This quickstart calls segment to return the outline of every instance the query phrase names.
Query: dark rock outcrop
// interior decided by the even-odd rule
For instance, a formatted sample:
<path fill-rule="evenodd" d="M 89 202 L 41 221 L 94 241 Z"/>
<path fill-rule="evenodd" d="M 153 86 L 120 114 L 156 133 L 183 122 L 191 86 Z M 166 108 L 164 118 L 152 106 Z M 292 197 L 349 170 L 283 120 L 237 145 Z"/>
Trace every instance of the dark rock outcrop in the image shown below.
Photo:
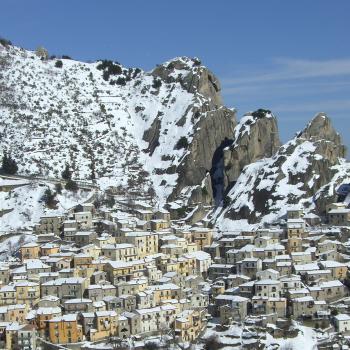
<path fill-rule="evenodd" d="M 179 196 L 183 188 L 189 186 L 198 186 L 204 189 L 195 189 L 189 201 L 195 203 L 201 201 L 207 204 L 213 204 L 213 191 L 210 177 L 208 178 L 208 172 L 212 166 L 212 159 L 215 152 L 225 138 L 231 137 L 235 124 L 235 113 L 224 107 L 218 109 L 202 113 L 205 114 L 199 121 L 196 126 L 196 132 L 190 145 L 189 146 L 187 155 L 182 163 L 178 167 L 179 178 L 178 183 L 174 191 L 170 197 L 170 200 Z"/>
<path fill-rule="evenodd" d="M 161 126 L 161 121 L 157 116 L 152 123 L 150 129 L 144 131 L 143 140 L 148 142 L 149 144 L 148 148 L 144 150 L 145 152 L 150 154 L 151 155 L 152 155 L 155 149 L 159 144 L 159 138 Z"/>

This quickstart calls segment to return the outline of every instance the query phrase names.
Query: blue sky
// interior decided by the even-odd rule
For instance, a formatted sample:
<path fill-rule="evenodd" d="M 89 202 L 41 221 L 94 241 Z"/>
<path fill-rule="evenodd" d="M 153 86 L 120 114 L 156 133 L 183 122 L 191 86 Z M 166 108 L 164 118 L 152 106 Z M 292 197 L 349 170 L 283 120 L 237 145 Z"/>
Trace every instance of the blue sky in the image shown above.
<path fill-rule="evenodd" d="M 302 128 L 319 111 L 327 112 L 335 126 L 342 134 L 344 142 L 350 147 L 350 63 L 349 26 L 350 0 L 327 1 L 323 0 L 307 1 L 298 0 L 288 1 L 275 0 L 231 1 L 179 0 L 175 1 L 157 0 L 100 1 L 80 0 L 43 1 L 35 0 L 1 0 L 0 34 L 22 47 L 33 49 L 40 45 L 45 46 L 51 54 L 67 54 L 74 58 L 88 61 L 103 58 L 115 59 L 127 66 L 139 67 L 148 70 L 157 64 L 177 56 L 198 56 L 222 81 L 222 92 L 226 105 L 237 108 L 240 117 L 246 112 L 260 108 L 270 109 L 277 115 L 282 139 L 286 141 Z"/>

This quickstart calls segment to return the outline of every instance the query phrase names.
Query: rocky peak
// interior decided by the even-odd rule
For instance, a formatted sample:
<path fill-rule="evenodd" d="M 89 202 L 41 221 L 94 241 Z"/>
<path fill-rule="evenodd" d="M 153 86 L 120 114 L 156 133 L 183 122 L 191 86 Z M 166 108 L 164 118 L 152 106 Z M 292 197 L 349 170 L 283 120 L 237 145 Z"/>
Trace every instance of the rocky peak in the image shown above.
<path fill-rule="evenodd" d="M 328 116 L 324 113 L 318 113 L 308 124 L 305 129 L 301 132 L 300 137 L 312 140 L 322 140 L 322 139 L 334 142 L 341 145 L 341 138 L 340 136 L 333 127 L 331 121 Z"/>
<path fill-rule="evenodd" d="M 223 102 L 220 93 L 221 87 L 219 81 L 213 73 L 200 63 L 202 62 L 197 58 L 179 57 L 174 59 L 156 67 L 152 72 L 152 75 L 160 78 L 168 83 L 179 82 L 185 90 L 190 93 L 194 93 L 198 92 L 206 98 L 208 98 L 217 106 L 223 105 Z"/>
<path fill-rule="evenodd" d="M 318 149 L 318 153 L 323 154 L 327 157 L 325 158 L 333 159 L 332 162 L 335 162 L 337 158 L 345 158 L 346 154 L 346 147 L 342 143 L 341 137 L 337 131 L 334 128 L 329 117 L 324 113 L 318 113 L 310 122 L 306 127 L 298 136 L 299 139 L 306 139 L 310 141 L 314 142 Z"/>

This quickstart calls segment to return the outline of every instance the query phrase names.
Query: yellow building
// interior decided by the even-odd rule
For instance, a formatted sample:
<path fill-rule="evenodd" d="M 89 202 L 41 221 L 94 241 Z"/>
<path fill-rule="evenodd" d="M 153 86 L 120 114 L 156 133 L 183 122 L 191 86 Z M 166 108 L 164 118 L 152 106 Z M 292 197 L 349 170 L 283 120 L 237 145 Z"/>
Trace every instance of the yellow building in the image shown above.
<path fill-rule="evenodd" d="M 165 283 L 167 284 L 153 285 L 148 287 L 148 289 L 152 291 L 154 294 L 154 298 L 156 305 L 160 305 L 161 301 L 173 299 L 177 299 L 178 300 L 182 298 L 182 293 L 181 289 L 178 285 L 171 283 Z"/>
<path fill-rule="evenodd" d="M 154 231 L 159 231 L 167 229 L 170 227 L 170 221 L 159 219 L 153 219 L 155 220 L 151 220 L 151 230 Z"/>
<path fill-rule="evenodd" d="M 320 264 L 324 270 L 330 270 L 333 278 L 335 280 L 341 280 L 345 279 L 347 274 L 348 268 L 346 264 L 344 263 L 340 263 L 336 261 L 328 260 L 324 260 L 326 261 L 320 261 Z"/>
<path fill-rule="evenodd" d="M 164 274 L 168 272 L 178 272 L 178 263 L 176 259 L 170 259 L 170 257 L 166 255 L 162 255 L 156 258 L 156 264 L 158 269 Z"/>
<path fill-rule="evenodd" d="M 77 319 L 77 314 L 67 314 L 62 316 L 56 317 L 48 321 L 49 323 L 49 341 L 55 344 L 62 344 L 75 343 L 83 341 L 83 333 L 82 326 L 78 324 Z"/>
<path fill-rule="evenodd" d="M 50 255 L 59 253 L 59 245 L 54 243 L 46 243 L 40 247 L 40 252 L 41 256 L 50 256 Z"/>
<path fill-rule="evenodd" d="M 101 249 L 101 255 L 112 260 L 123 260 L 127 261 L 134 260 L 137 258 L 137 249 L 133 244 L 125 243 L 121 243 L 119 244 L 108 244 L 104 245 Z"/>
<path fill-rule="evenodd" d="M 304 232 L 305 227 L 305 223 L 304 220 L 300 219 L 289 219 L 287 222 L 287 236 L 288 240 L 287 245 L 287 249 L 288 253 L 295 252 L 301 252 L 302 250 L 302 239 Z"/>
<path fill-rule="evenodd" d="M 205 245 L 206 246 L 210 246 L 212 244 L 213 238 L 213 233 L 211 229 L 202 227 L 196 227 L 192 229 L 191 228 L 192 242 L 193 242 L 197 244 L 198 250 L 204 250 Z"/>
<path fill-rule="evenodd" d="M 124 295 L 134 295 L 140 292 L 145 290 L 148 286 L 148 279 L 146 278 L 136 278 L 126 282 L 124 281 L 123 281 L 117 284 L 116 285 L 117 292 L 117 296 Z"/>
<path fill-rule="evenodd" d="M 96 311 L 95 316 L 94 328 L 90 329 L 90 341 L 96 341 L 117 335 L 118 319 L 117 313 L 111 310 L 109 311 Z"/>
<path fill-rule="evenodd" d="M 178 262 L 178 273 L 185 276 L 188 276 L 196 273 L 196 259 L 194 256 L 187 254 L 189 255 L 185 255 L 177 260 Z"/>
<path fill-rule="evenodd" d="M 49 324 L 48 321 L 56 317 L 57 317 L 61 316 L 62 312 L 61 313 L 61 308 L 57 306 L 53 307 L 41 307 L 36 310 L 35 322 L 36 328 L 41 335 L 45 335 L 49 328 Z"/>
<path fill-rule="evenodd" d="M 39 245 L 37 243 L 31 242 L 32 243 L 23 244 L 25 245 L 21 246 L 20 251 L 21 260 L 22 262 L 27 259 L 36 259 L 39 257 L 40 249 Z"/>
<path fill-rule="evenodd" d="M 91 266 L 93 259 L 93 257 L 86 253 L 79 253 L 81 254 L 76 254 L 73 259 L 74 267 L 84 267 L 86 268 Z"/>
<path fill-rule="evenodd" d="M 110 261 L 105 265 L 104 269 L 107 274 L 108 280 L 113 284 L 117 283 L 117 281 L 121 281 L 133 278 L 142 277 L 146 268 L 150 263 L 142 259 L 141 260 L 127 261 Z"/>
<path fill-rule="evenodd" d="M 176 316 L 175 323 L 175 335 L 179 338 L 181 342 L 190 342 L 196 339 L 201 333 L 204 329 L 206 325 L 205 310 L 198 311 L 192 310 L 185 310 Z"/>
<path fill-rule="evenodd" d="M 126 242 L 134 245 L 139 258 L 141 259 L 147 256 L 158 253 L 158 236 L 155 232 L 141 231 L 134 231 L 125 233 L 125 238 Z"/>

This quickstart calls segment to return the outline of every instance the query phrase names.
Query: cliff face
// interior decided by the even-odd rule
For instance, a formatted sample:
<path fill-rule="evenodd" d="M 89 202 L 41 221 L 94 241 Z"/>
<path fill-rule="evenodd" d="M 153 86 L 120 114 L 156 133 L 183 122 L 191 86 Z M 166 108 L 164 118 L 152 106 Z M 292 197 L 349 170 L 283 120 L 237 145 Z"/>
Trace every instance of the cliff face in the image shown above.
<path fill-rule="evenodd" d="M 227 200 L 228 204 L 221 214 L 219 219 L 246 220 L 251 224 L 259 222 L 271 222 L 285 213 L 289 205 L 299 204 L 321 215 L 324 214 L 326 201 L 321 199 L 320 191 L 331 193 L 328 199 L 334 199 L 335 190 L 338 185 L 350 178 L 349 165 L 343 158 L 345 154 L 345 148 L 342 144 L 339 134 L 334 130 L 328 117 L 324 114 L 319 114 L 310 122 L 306 128 L 293 139 L 279 148 L 273 157 L 255 162 L 244 168 L 236 183 L 228 194 Z"/>
<path fill-rule="evenodd" d="M 234 111 L 222 106 L 222 101 L 220 93 L 220 84 L 217 78 L 207 68 L 200 66 L 200 62 L 196 59 L 192 60 L 182 57 L 160 66 L 152 71 L 153 76 L 160 78 L 168 83 L 178 82 L 185 90 L 194 95 L 193 103 L 188 108 L 187 118 L 191 118 L 191 123 L 195 123 L 195 128 L 191 142 L 188 146 L 186 155 L 183 160 L 175 170 L 180 175 L 177 184 L 168 200 L 174 200 L 180 196 L 184 197 L 184 194 L 190 193 L 188 204 L 200 202 L 207 204 L 213 204 L 213 196 L 212 185 L 208 173 L 212 167 L 213 159 L 215 152 L 225 139 L 231 138 L 236 124 L 236 117 Z M 180 125 L 186 121 L 182 118 L 178 124 Z M 176 75 L 173 73 L 177 70 L 182 73 Z"/>
<path fill-rule="evenodd" d="M 271 157 L 277 150 L 281 144 L 280 142 L 276 118 L 272 115 L 270 111 L 263 110 L 259 110 L 243 117 L 237 126 L 234 133 L 234 139 L 232 145 L 224 150 L 224 183 L 225 187 L 232 185 L 232 183 L 236 182 L 241 172 L 245 166 L 265 157 Z"/>

